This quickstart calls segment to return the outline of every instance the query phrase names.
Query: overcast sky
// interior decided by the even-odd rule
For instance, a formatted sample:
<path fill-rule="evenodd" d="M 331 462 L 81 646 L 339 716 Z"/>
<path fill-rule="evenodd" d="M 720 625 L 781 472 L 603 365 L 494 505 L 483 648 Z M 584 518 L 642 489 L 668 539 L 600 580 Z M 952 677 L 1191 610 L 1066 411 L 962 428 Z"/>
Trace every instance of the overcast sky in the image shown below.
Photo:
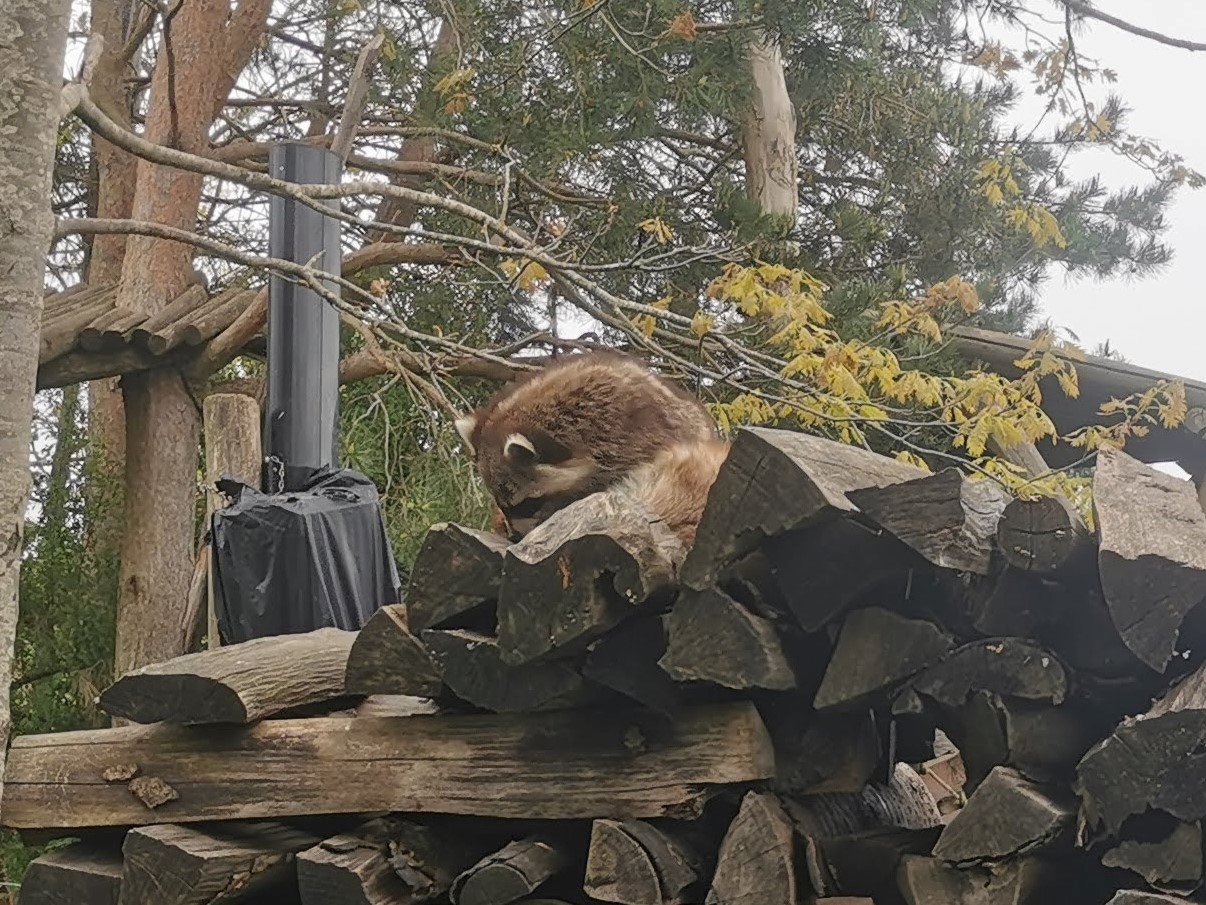
<path fill-rule="evenodd" d="M 1075 332 L 1086 349 L 1106 339 L 1134 364 L 1206 382 L 1206 356 L 1200 331 L 1206 326 L 1206 189 L 1184 189 L 1168 211 L 1166 241 L 1174 250 L 1173 260 L 1158 274 L 1141 280 L 1118 281 L 1070 280 L 1057 271 L 1047 283 L 1041 295 L 1042 309 L 1054 322 Z M 1155 140 L 1161 149 L 1180 153 L 1188 167 L 1206 173 L 1206 54 L 1171 48 L 1126 33 L 1104 23 L 1089 21 L 1077 42 L 1079 51 L 1118 73 L 1114 87 L 1131 109 L 1128 126 L 1131 132 Z M 1095 8 L 1147 28 L 1180 38 L 1206 43 L 1206 0 L 1160 0 L 1143 4 L 1128 0 L 1095 0 Z M 1133 164 L 1111 153 L 1081 153 L 1071 162 L 1076 177 L 1098 172 L 1109 187 L 1140 183 L 1145 174 Z M 1030 124 L 1041 107 L 1029 100 L 1017 109 L 1020 122 Z"/>

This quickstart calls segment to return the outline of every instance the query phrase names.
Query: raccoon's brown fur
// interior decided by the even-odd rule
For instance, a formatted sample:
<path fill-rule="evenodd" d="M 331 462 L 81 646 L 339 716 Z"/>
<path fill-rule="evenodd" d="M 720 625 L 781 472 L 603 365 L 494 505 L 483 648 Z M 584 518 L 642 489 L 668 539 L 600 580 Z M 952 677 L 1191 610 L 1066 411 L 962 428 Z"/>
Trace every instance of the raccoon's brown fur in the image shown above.
<path fill-rule="evenodd" d="M 651 510 L 671 524 L 683 513 L 701 509 L 707 490 L 686 490 L 715 479 L 713 463 L 719 450 L 727 449 L 703 403 L 633 358 L 612 351 L 569 355 L 504 387 L 476 412 L 457 419 L 457 429 L 473 455 L 479 473 L 505 519 L 510 535 L 517 539 L 571 502 L 627 480 L 626 487 L 647 496 Z"/>
<path fill-rule="evenodd" d="M 634 470 L 619 485 L 621 490 L 632 495 L 652 513 L 659 517 L 688 549 L 694 545 L 696 530 L 703 513 L 710 489 L 730 449 L 729 444 L 719 438 L 676 444 L 665 449 L 649 463 Z"/>

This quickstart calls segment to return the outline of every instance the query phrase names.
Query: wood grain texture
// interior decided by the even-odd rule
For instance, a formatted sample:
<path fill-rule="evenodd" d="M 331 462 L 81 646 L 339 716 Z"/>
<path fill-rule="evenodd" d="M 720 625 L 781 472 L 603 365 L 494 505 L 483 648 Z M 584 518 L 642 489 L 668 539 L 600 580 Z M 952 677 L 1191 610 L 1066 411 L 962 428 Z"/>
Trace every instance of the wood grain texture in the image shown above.
<path fill-rule="evenodd" d="M 357 634 L 348 656 L 345 675 L 345 692 L 349 694 L 365 694 L 409 695 L 435 697 L 443 687 L 441 670 L 424 645 L 409 628 L 408 605 L 388 605 L 376 611 Z"/>
<path fill-rule="evenodd" d="M 345 671 L 356 633 L 330 627 L 306 633 L 267 637 L 182 656 L 128 673 L 109 686 L 100 696 L 100 707 L 107 713 L 139 723 L 167 722 L 183 724 L 250 723 L 293 708 L 343 696 Z"/>
<path fill-rule="evenodd" d="M 1005 560 L 1013 567 L 1025 571 L 1046 574 L 1054 573 L 1075 564 L 1095 547 L 1095 539 L 1080 516 L 1065 498 L 1058 496 L 1045 496 L 1032 499 L 1014 499 L 1008 503 L 997 527 L 997 544 Z"/>
<path fill-rule="evenodd" d="M 437 523 L 429 529 L 415 558 L 406 594 L 410 629 L 417 633 L 427 628 L 466 628 L 475 626 L 475 612 L 497 598 L 504 557 L 509 541 L 501 536 L 450 523 Z"/>
<path fill-rule="evenodd" d="M 68 847 L 51 851 L 31 861 L 21 879 L 20 905 L 118 905 L 122 874 L 122 859 L 120 850 L 93 846 L 83 842 L 76 842 Z"/>
<path fill-rule="evenodd" d="M 10 828 L 37 828 L 129 825 L 393 810 L 540 819 L 653 817 L 696 814 L 712 786 L 768 779 L 775 771 L 770 739 L 753 703 L 734 702 L 685 708 L 673 725 L 646 711 L 564 712 L 546 714 L 323 718 L 263 721 L 250 727 L 210 726 L 204 732 L 165 724 L 26 736 L 15 741 L 6 776 L 9 797 L 1 819 Z M 158 777 L 179 792 L 179 798 L 150 810 L 132 796 L 123 781 L 106 782 L 102 773 L 120 765 L 136 765 L 142 775 Z"/>

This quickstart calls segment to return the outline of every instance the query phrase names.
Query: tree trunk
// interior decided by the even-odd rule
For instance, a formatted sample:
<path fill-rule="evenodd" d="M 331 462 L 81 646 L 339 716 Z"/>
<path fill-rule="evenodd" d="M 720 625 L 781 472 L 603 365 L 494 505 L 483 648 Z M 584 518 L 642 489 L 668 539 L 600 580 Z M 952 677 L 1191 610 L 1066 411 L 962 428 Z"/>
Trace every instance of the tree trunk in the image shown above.
<path fill-rule="evenodd" d="M 201 413 L 197 402 L 179 372 L 163 370 L 127 375 L 123 381 L 126 422 L 126 531 L 122 540 L 115 664 L 115 675 L 183 653 L 179 625 L 187 601 L 194 556 L 194 528 Z M 263 32 L 272 0 L 244 0 L 233 12 L 229 0 L 190 0 L 173 16 L 151 79 L 144 138 L 200 155 L 208 149 L 208 130 Z M 148 313 L 157 312 L 188 287 L 192 274 L 192 250 L 184 244 L 143 236 L 128 237 L 117 305 Z M 139 160 L 131 217 L 182 229 L 194 228 L 203 177 Z"/>
<path fill-rule="evenodd" d="M 797 164 L 795 140 L 796 122 L 794 107 L 787 90 L 783 62 L 779 48 L 759 34 L 752 39 L 748 49 L 751 83 L 751 102 L 742 124 L 747 195 L 758 203 L 763 213 L 790 218 L 790 223 L 794 225 L 798 203 L 797 184 Z"/>
<path fill-rule="evenodd" d="M 29 491 L 28 459 L 39 348 L 39 339 L 46 256 L 52 240 L 54 221 L 50 204 L 59 112 L 59 101 L 70 7 L 70 0 L 3 0 L 0 4 L 0 148 L 0 773 L 2 777 L 10 728 L 10 687 L 18 608 L 18 586 L 25 515 Z"/>

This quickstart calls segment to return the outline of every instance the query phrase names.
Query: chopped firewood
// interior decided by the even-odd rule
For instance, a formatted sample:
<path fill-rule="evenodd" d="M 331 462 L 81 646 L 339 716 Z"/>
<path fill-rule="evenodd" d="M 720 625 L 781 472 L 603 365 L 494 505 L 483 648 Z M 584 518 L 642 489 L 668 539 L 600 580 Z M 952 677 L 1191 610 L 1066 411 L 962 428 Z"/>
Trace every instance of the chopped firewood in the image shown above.
<path fill-rule="evenodd" d="M 843 623 L 833 654 L 813 704 L 818 710 L 856 705 L 866 700 L 869 695 L 887 690 L 940 660 L 954 648 L 955 640 L 929 621 L 906 618 L 881 607 L 867 607 L 849 612 Z"/>
<path fill-rule="evenodd" d="M 921 469 L 863 449 L 803 433 L 779 429 L 746 428 L 740 429 L 711 489 L 694 544 L 682 566 L 680 578 L 686 586 L 702 591 L 712 586 L 730 564 L 769 538 L 804 526 L 823 517 L 858 511 L 845 494 L 858 489 L 901 483 L 928 474 Z"/>
<path fill-rule="evenodd" d="M 828 713 L 818 714 L 805 712 L 793 702 L 784 702 L 783 713 L 778 713 L 768 705 L 763 711 L 776 749 L 776 769 L 775 790 L 782 793 L 859 792 L 873 776 L 880 759 L 881 741 L 874 717 L 868 713 Z"/>
<path fill-rule="evenodd" d="M 444 685 L 457 697 L 477 707 L 500 713 L 554 709 L 589 703 L 598 697 L 598 692 L 587 684 L 573 665 L 562 661 L 532 662 L 513 667 L 504 662 L 496 639 L 468 630 L 424 630 L 422 640 L 441 667 Z"/>
<path fill-rule="evenodd" d="M 1110 735 L 1091 748 L 1077 766 L 1077 788 L 1088 825 L 1101 824 L 1108 834 L 1117 836 L 1127 818 L 1144 812 L 1149 808 L 1163 811 L 1188 823 L 1206 818 L 1206 733 L 1206 663 L 1173 687 L 1144 714 L 1124 719 Z"/>
<path fill-rule="evenodd" d="M 437 523 L 428 530 L 412 567 L 405 597 L 410 630 L 416 634 L 427 628 L 489 628 L 482 624 L 482 611 L 498 598 L 504 555 L 510 543 L 501 536 L 450 523 Z"/>
<path fill-rule="evenodd" d="M 941 828 L 931 827 L 923 830 L 877 829 L 836 836 L 807 836 L 803 838 L 803 860 L 808 872 L 811 887 L 818 895 L 835 896 L 841 895 L 868 896 L 876 902 L 890 903 L 900 900 L 896 885 L 896 874 L 901 858 L 907 854 L 929 854 Z M 836 899 L 822 899 L 818 901 L 836 901 Z"/>
<path fill-rule="evenodd" d="M 1166 893 L 1192 894 L 1201 887 L 1203 880 L 1203 835 L 1200 821 L 1189 823 L 1170 818 L 1151 811 L 1149 816 L 1156 817 L 1158 822 L 1165 824 L 1164 832 L 1149 840 L 1130 838 L 1124 839 L 1102 856 L 1102 865 L 1127 869 L 1143 877 L 1149 886 Z M 1128 825 L 1125 833 L 1133 832 L 1133 828 Z"/>
<path fill-rule="evenodd" d="M 973 863 L 994 861 L 1066 844 L 1071 845 L 1076 815 L 1076 802 L 1072 796 L 1057 786 L 1042 787 L 1028 781 L 1010 767 L 996 767 L 987 776 L 944 830 L 933 850 L 934 857 L 962 866 Z"/>
<path fill-rule="evenodd" d="M 443 687 L 441 670 L 421 641 L 408 627 L 408 609 L 406 605 L 389 605 L 377 610 L 358 633 L 348 656 L 345 674 L 345 691 L 350 694 L 377 695 L 403 695 L 423 697 L 436 697 Z"/>
<path fill-rule="evenodd" d="M 936 858 L 910 854 L 902 857 L 897 874 L 898 885 L 907 905 L 1048 905 L 1053 888 L 1053 882 L 1059 875 L 1059 867 L 1034 857 L 1025 858 L 988 868 L 983 866 L 957 870 Z"/>
<path fill-rule="evenodd" d="M 108 714 L 138 723 L 170 722 L 188 724 L 234 723 L 245 724 L 300 706 L 339 697 L 344 693 L 344 676 L 349 654 L 357 633 L 333 628 L 325 628 L 305 633 L 262 638 L 181 656 L 124 674 L 100 695 L 99 706 Z"/>
<path fill-rule="evenodd" d="M 1008 503 L 997 527 L 997 545 L 1007 563 L 1021 571 L 1047 574 L 1078 567 L 1083 560 L 1092 556 L 1095 546 L 1094 538 L 1081 517 L 1066 499 L 1057 495 L 1029 499 L 1017 498 Z"/>
<path fill-rule="evenodd" d="M 667 650 L 667 631 L 664 619 L 660 614 L 631 618 L 593 644 L 582 667 L 582 676 L 669 717 L 676 713 L 680 705 L 679 687 L 658 663 Z"/>
<path fill-rule="evenodd" d="M 1012 698 L 1047 701 L 1059 705 L 1067 694 L 1067 678 L 1062 665 L 1050 652 L 1026 640 L 1017 638 L 992 638 L 969 643 L 956 649 L 939 662 L 923 671 L 909 682 L 910 689 L 949 707 L 962 706 L 973 692 L 985 691 Z"/>
<path fill-rule="evenodd" d="M 123 844 L 124 864 L 120 905 L 200 905 L 235 900 L 241 896 L 270 896 L 295 882 L 294 855 L 320 841 L 309 833 L 281 824 L 229 824 L 203 828 L 168 825 L 133 828 Z"/>
<path fill-rule="evenodd" d="M 796 875 L 796 859 L 792 825 L 776 796 L 770 793 L 749 791 L 743 798 L 739 812 L 732 822 L 720 846 L 716 869 L 705 901 L 708 905 L 795 905 L 800 884 Z"/>
<path fill-rule="evenodd" d="M 796 677 L 775 627 L 771 621 L 756 615 L 721 591 L 713 589 L 701 592 L 684 591 L 677 599 L 667 619 L 668 641 L 666 653 L 660 660 L 661 668 L 674 679 L 681 682 L 700 681 L 735 689 L 759 688 L 784 691 L 796 687 Z"/>
<path fill-rule="evenodd" d="M 1099 725 L 1083 711 L 1066 705 L 1056 706 L 1003 698 L 989 692 L 978 692 L 971 695 L 967 704 L 954 713 L 946 731 L 961 753 L 967 776 L 966 789 L 971 793 L 996 766 L 1011 766 L 1033 782 L 1046 783 L 1070 780 L 1074 776 L 1077 763 L 1099 737 Z"/>
<path fill-rule="evenodd" d="M 645 821 L 597 820 L 593 822 L 583 889 L 592 899 L 624 905 L 660 905 L 682 901 L 680 896 L 699 879 L 699 856 L 680 840 Z"/>
<path fill-rule="evenodd" d="M 857 792 L 846 793 L 832 792 L 794 796 L 787 799 L 785 805 L 796 831 L 806 837 L 832 837 L 885 828 L 923 830 L 941 825 L 941 818 L 934 799 L 925 784 L 913 769 L 904 763 L 896 763 L 890 781 L 869 783 Z"/>
<path fill-rule="evenodd" d="M 2 824 L 15 828 L 64 828 L 370 812 L 389 810 L 538 819 L 617 818 L 696 815 L 717 786 L 768 779 L 775 773 L 770 738 L 753 704 L 739 701 L 684 707 L 670 727 L 660 715 L 641 710 L 569 711 L 533 714 L 328 718 L 263 721 L 249 727 L 197 730 L 164 724 L 25 736 L 14 740 L 7 763 Z M 180 799 L 150 811 L 119 784 L 104 784 L 99 775 L 109 764 L 139 762 L 146 774 L 160 776 L 181 792 Z"/>
<path fill-rule="evenodd" d="M 1012 567 L 1004 567 L 992 576 L 971 579 L 965 596 L 967 616 L 975 630 L 983 635 L 1002 637 L 1008 636 L 1034 638 L 1059 619 L 1064 605 L 1064 590 L 1055 582 L 1036 574 L 1022 571 Z"/>
<path fill-rule="evenodd" d="M 1175 896 L 1156 893 L 1143 890 L 1120 890 L 1106 905 L 1195 905 L 1191 900 Z"/>
<path fill-rule="evenodd" d="M 770 538 L 761 548 L 770 564 L 776 588 L 801 627 L 808 632 L 818 631 L 864 601 L 904 599 L 915 569 L 925 564 L 917 554 L 895 538 L 871 528 L 849 517 L 838 517 Z"/>
<path fill-rule="evenodd" d="M 634 613 L 639 606 L 667 597 L 674 585 L 676 567 L 683 555 L 681 542 L 665 525 L 620 493 L 596 493 L 561 509 L 506 551 L 498 601 L 498 640 L 504 662 L 515 665 L 576 653 Z"/>
<path fill-rule="evenodd" d="M 570 860 L 566 853 L 551 839 L 538 836 L 531 836 L 508 844 L 500 850 L 488 855 L 456 877 L 451 887 L 450 896 L 453 905 L 506 905 L 526 897 L 569 865 Z"/>
<path fill-rule="evenodd" d="M 1180 627 L 1187 614 L 1206 597 L 1206 517 L 1193 484 L 1158 471 L 1117 450 L 1106 448 L 1098 452 L 1093 480 L 1094 515 L 1099 535 L 1099 567 L 1105 600 L 1121 638 L 1140 660 L 1162 673 L 1175 653 Z"/>
<path fill-rule="evenodd" d="M 998 523 L 1010 499 L 1009 495 L 994 482 L 965 478 L 957 469 L 948 468 L 936 473 L 899 483 L 853 490 L 846 496 L 866 517 L 913 549 L 936 567 L 987 575 L 991 566 Z"/>
<path fill-rule="evenodd" d="M 451 887 L 453 880 L 484 853 L 478 847 L 449 833 L 437 833 L 429 826 L 395 817 L 373 819 L 350 832 L 337 835 L 299 853 L 297 857 L 297 878 L 302 905 L 418 905 L 440 899 Z"/>
<path fill-rule="evenodd" d="M 118 905 L 123 867 L 120 850 L 77 842 L 68 847 L 50 851 L 30 862 L 21 879 L 20 905 Z"/>

